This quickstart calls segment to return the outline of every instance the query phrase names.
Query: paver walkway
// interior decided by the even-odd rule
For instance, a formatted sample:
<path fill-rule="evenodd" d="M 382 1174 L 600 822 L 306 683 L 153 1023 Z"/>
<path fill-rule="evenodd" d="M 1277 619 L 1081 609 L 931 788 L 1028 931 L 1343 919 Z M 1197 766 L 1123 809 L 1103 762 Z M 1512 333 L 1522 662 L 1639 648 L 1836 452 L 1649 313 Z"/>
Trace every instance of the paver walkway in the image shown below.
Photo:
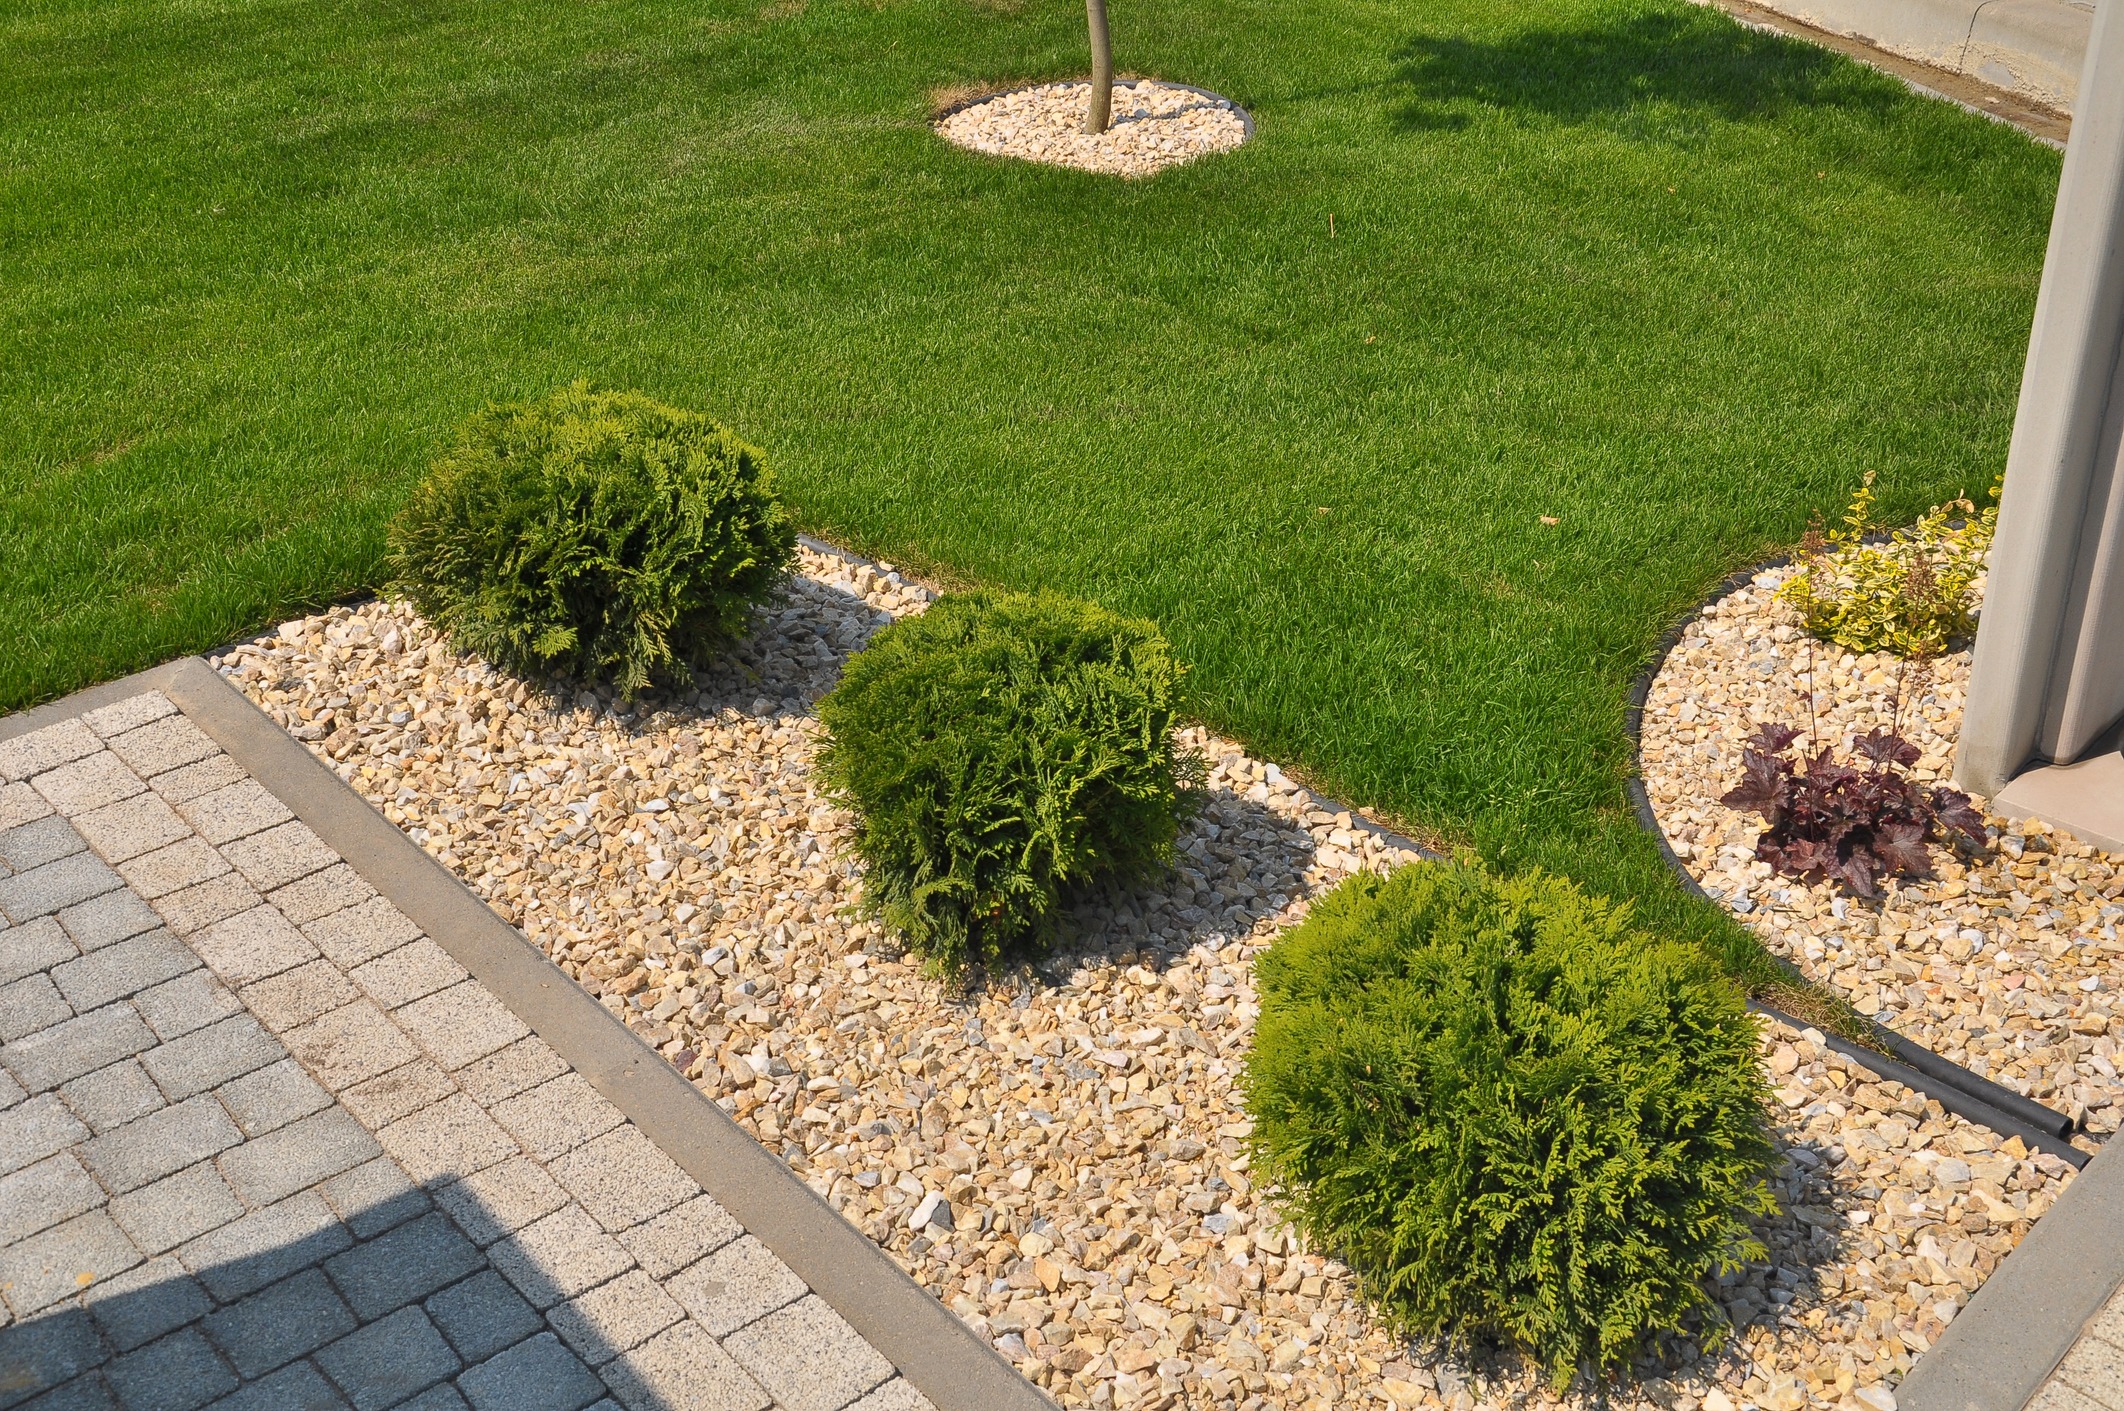
<path fill-rule="evenodd" d="M 444 1408 L 666 1411 L 916 1411 L 931 1404 L 883 1356 L 552 1048 L 159 692 L 148 691 L 0 745 L 0 1408 Z"/>
<path fill-rule="evenodd" d="M 2029 1404 L 2026 1411 L 2124 1411 L 2124 1291 L 2119 1291 L 2093 1319 Z"/>

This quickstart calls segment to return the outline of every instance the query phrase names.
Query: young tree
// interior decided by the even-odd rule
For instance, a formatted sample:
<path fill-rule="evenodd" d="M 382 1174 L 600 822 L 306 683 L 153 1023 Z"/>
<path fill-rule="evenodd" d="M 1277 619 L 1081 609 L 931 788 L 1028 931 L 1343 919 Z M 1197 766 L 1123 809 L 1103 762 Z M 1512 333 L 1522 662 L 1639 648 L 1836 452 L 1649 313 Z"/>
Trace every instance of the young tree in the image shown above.
<path fill-rule="evenodd" d="M 1109 127 L 1113 78 L 1111 48 L 1104 0 L 1086 0 L 1092 57 L 1091 91 L 1083 130 L 1090 135 L 1101 135 Z"/>

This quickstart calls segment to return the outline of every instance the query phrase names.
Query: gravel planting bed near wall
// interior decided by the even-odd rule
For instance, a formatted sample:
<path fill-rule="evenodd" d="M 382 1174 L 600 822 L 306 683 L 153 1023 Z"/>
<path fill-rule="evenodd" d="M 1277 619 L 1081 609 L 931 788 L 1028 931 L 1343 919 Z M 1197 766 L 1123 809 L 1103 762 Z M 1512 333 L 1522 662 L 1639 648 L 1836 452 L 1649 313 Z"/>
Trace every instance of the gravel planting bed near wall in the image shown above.
<path fill-rule="evenodd" d="M 1146 176 L 1164 168 L 1239 146 L 1248 136 L 1246 121 L 1230 101 L 1186 87 L 1142 79 L 1114 84 L 1110 126 L 1104 134 L 1089 135 L 1081 131 L 1091 90 L 1086 81 L 1051 83 L 995 95 L 952 110 L 937 121 L 936 131 L 947 140 L 976 151 L 1127 177 Z"/>
<path fill-rule="evenodd" d="M 838 854 L 849 823 L 812 790 L 813 702 L 877 625 L 929 601 L 925 590 L 809 549 L 753 638 L 682 697 L 643 701 L 627 714 L 590 692 L 558 702 L 448 649 L 403 605 L 377 602 L 305 619 L 217 659 L 217 666 L 669 1058 L 1065 1405 L 1140 1407 L 1466 1407 L 1552 1400 L 1507 1360 L 1463 1360 L 1401 1343 L 1371 1321 L 1344 1268 L 1292 1239 L 1248 1176 L 1238 1075 L 1255 1015 L 1251 959 L 1319 893 L 1359 867 L 1388 868 L 1411 854 L 1231 744 L 1196 730 L 1187 738 L 1213 761 L 1209 807 L 1184 837 L 1180 868 L 1159 886 L 1086 898 L 1072 915 L 1072 946 L 1042 966 L 954 988 L 901 961 L 892 940 L 850 912 L 860 877 Z M 1762 1227 L 1773 1257 L 1720 1289 L 1743 1334 L 1715 1354 L 1675 1341 L 1609 1404 L 1698 1410 L 1891 1405 L 1890 1385 L 2069 1179 L 2065 1163 L 2021 1151 L 1790 1032 L 1766 1029 L 1765 1056 L 1781 1089 L 1776 1132 L 1790 1154 L 1778 1188 L 1786 1212 Z"/>
<path fill-rule="evenodd" d="M 1859 1011 L 1973 1071 L 2081 1119 L 2096 1135 L 2114 1132 L 2124 1117 L 2117 1053 L 2124 1045 L 2118 990 L 2124 983 L 2124 860 L 2033 823 L 2023 827 L 1992 816 L 1993 847 L 1967 860 L 1935 847 L 1936 877 L 1890 884 L 1884 905 L 1869 906 L 1825 883 L 1810 886 L 1775 876 L 1752 856 L 1760 820 L 1723 807 L 1717 798 L 1738 780 L 1742 746 L 1758 721 L 1790 724 L 1842 749 L 1874 726 L 1893 726 L 1922 751 L 1917 777 L 1947 779 L 1971 660 L 1964 649 L 1917 670 L 1889 655 L 1856 656 L 1812 641 L 1773 595 L 1792 570 L 1777 568 L 1707 608 L 1689 627 L 1656 679 L 1643 716 L 1642 761 L 1648 795 L 1670 844 L 1694 876 L 1780 953 L 1845 994 Z"/>

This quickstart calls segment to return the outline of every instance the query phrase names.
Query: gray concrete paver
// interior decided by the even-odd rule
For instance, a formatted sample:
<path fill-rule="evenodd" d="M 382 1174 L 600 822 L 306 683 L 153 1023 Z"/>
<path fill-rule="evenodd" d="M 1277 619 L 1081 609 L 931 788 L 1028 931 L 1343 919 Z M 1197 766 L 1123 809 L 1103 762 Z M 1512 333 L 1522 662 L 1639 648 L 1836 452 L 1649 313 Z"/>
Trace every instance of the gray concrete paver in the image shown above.
<path fill-rule="evenodd" d="M 0 1060 L 31 1093 L 46 1092 L 72 1079 L 156 1046 L 156 1037 L 132 1007 L 119 1002 L 32 1033 L 0 1049 Z"/>
<path fill-rule="evenodd" d="M 143 1255 L 104 1211 L 96 1209 L 0 1249 L 0 1295 L 17 1318 L 25 1318 L 73 1296 L 99 1279 L 120 1273 L 142 1262 Z"/>
<path fill-rule="evenodd" d="M 211 1163 L 203 1161 L 146 1186 L 116 1196 L 111 1203 L 111 1214 L 142 1250 L 157 1256 L 242 1217 L 246 1210 Z"/>
<path fill-rule="evenodd" d="M 0 1179 L 0 1247 L 5 1247 L 106 1203 L 103 1190 L 86 1172 L 72 1153 L 63 1151 Z"/>
<path fill-rule="evenodd" d="M 421 1309 L 408 1306 L 359 1328 L 317 1354 L 316 1361 L 358 1411 L 383 1411 L 436 1384 L 457 1371 L 461 1362 Z"/>
<path fill-rule="evenodd" d="M 73 1017 L 75 1012 L 46 973 L 37 973 L 0 987 L 0 1043 L 10 1042 Z"/>
<path fill-rule="evenodd" d="M 605 1385 L 550 1332 L 542 1332 L 470 1369 L 458 1380 L 458 1388 L 477 1411 L 578 1411 L 603 1397 Z"/>
<path fill-rule="evenodd" d="M 127 1411 L 191 1411 L 236 1388 L 237 1378 L 197 1328 L 187 1327 L 114 1360 L 103 1372 Z"/>
<path fill-rule="evenodd" d="M 253 1380 L 356 1329 L 357 1320 L 321 1272 L 310 1268 L 219 1309 L 202 1321 L 205 1333 L 242 1378 Z"/>
<path fill-rule="evenodd" d="M 75 827 L 65 818 L 56 814 L 48 814 L 38 821 L 10 827 L 0 832 L 0 861 L 10 872 L 22 872 L 82 851 L 88 846 Z"/>
<path fill-rule="evenodd" d="M 90 1135 L 89 1129 L 53 1094 L 40 1093 L 0 1111 L 0 1175 L 31 1165 L 72 1146 Z"/>
<path fill-rule="evenodd" d="M 790 1358 L 823 1357 L 826 1371 L 788 1411 L 838 1407 L 868 1392 L 865 1411 L 935 1411 L 904 1383 L 871 1376 L 881 1359 L 600 1093 L 162 695 L 148 693 L 0 748 L 0 1316 L 10 1357 L 35 1344 L 46 1400 L 135 1411 L 363 1409 L 761 1411 Z"/>
<path fill-rule="evenodd" d="M 209 1095 L 194 1095 L 186 1100 L 158 1110 L 82 1143 L 81 1158 L 114 1195 L 138 1189 L 174 1172 L 189 1167 L 237 1144 L 242 1136 L 219 1103 Z"/>
<path fill-rule="evenodd" d="M 102 894 L 116 890 L 123 884 L 120 875 L 92 854 L 85 851 L 0 879 L 0 916 L 15 926 L 55 913 Z"/>
<path fill-rule="evenodd" d="M 465 1362 L 478 1363 L 545 1328 L 544 1320 L 510 1285 L 491 1269 L 485 1269 L 429 1297 L 424 1306 L 431 1319 Z"/>
<path fill-rule="evenodd" d="M 212 1024 L 166 1042 L 141 1055 L 142 1066 L 173 1103 L 197 1095 L 284 1057 L 286 1052 L 250 1013 L 237 1013 Z"/>
<path fill-rule="evenodd" d="M 442 1212 L 432 1212 L 360 1244 L 326 1262 L 326 1270 L 350 1306 L 365 1320 L 375 1318 L 409 1303 L 417 1302 L 486 1265 L 479 1252 Z"/>
<path fill-rule="evenodd" d="M 158 1037 L 166 1041 L 182 1037 L 242 1011 L 241 1002 L 208 970 L 202 967 L 133 996 L 131 1004 Z"/>
<path fill-rule="evenodd" d="M 51 978 L 76 1011 L 85 1012 L 152 987 L 201 966 L 198 956 L 168 931 L 157 928 L 53 967 Z"/>
<path fill-rule="evenodd" d="M 167 1100 L 136 1059 L 127 1059 L 72 1080 L 59 1088 L 59 1095 L 71 1110 L 94 1131 L 102 1134 L 166 1105 Z"/>
<path fill-rule="evenodd" d="M 319 1195 L 305 1191 L 265 1210 L 255 1211 L 192 1240 L 178 1249 L 178 1256 L 218 1300 L 228 1301 L 323 1261 L 351 1245 L 352 1237 Z"/>
<path fill-rule="evenodd" d="M 150 930 L 162 924 L 160 916 L 149 904 L 129 890 L 117 890 L 67 908 L 57 914 L 58 923 L 82 951 L 90 952 Z"/>
<path fill-rule="evenodd" d="M 6 983 L 44 971 L 78 954 L 78 950 L 54 918 L 47 916 L 23 925 L 5 929 L 6 939 L 0 946 L 0 983 Z"/>
<path fill-rule="evenodd" d="M 293 1059 L 286 1058 L 224 1084 L 214 1091 L 246 1138 L 255 1138 L 330 1106 L 332 1099 Z"/>
<path fill-rule="evenodd" d="M 268 1204 L 305 1188 L 318 1185 L 382 1153 L 374 1138 L 352 1115 L 336 1105 L 244 1143 L 222 1155 L 219 1165 L 224 1177 L 242 1200 L 253 1207 Z"/>
<path fill-rule="evenodd" d="M 346 1411 L 347 1403 L 311 1362 L 301 1361 L 243 1387 L 211 1405 L 210 1411 Z"/>

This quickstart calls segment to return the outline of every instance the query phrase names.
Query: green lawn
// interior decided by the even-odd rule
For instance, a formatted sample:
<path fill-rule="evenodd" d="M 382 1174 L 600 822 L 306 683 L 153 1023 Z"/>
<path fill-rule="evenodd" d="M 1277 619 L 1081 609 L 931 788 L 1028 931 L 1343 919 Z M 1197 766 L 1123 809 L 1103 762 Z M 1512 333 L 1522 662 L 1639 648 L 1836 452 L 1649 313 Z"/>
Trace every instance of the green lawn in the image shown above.
<path fill-rule="evenodd" d="M 1253 111 L 1256 143 L 1138 184 L 978 157 L 940 144 L 925 125 L 934 89 L 1069 74 L 1084 65 L 1076 0 L 568 0 L 16 0 L 0 24 L 0 702 L 13 708 L 219 641 L 377 581 L 383 524 L 445 430 L 481 402 L 587 376 L 714 412 L 771 451 L 810 530 L 962 580 L 1061 586 L 1159 619 L 1194 663 L 1198 714 L 1342 793 L 1515 866 L 1536 862 L 1640 901 L 1648 918 L 1738 947 L 1737 933 L 1674 888 L 1625 808 L 1624 693 L 1669 621 L 1725 573 L 1789 542 L 1873 468 L 1892 516 L 1988 483 L 2003 460 L 2059 164 L 2055 152 L 1836 58 L 1676 0 L 1116 0 L 1117 63 L 1217 89 Z"/>

